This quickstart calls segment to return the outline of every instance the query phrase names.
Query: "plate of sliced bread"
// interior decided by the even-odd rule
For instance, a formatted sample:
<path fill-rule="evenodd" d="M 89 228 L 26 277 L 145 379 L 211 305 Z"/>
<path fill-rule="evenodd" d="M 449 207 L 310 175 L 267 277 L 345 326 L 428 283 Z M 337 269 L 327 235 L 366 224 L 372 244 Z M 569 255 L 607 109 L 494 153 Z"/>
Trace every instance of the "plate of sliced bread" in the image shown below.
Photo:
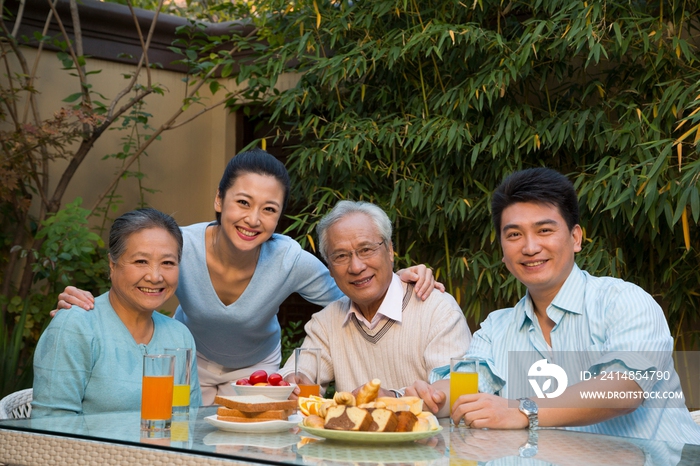
<path fill-rule="evenodd" d="M 378 396 L 381 383 L 379 379 L 373 379 L 360 388 L 357 396 L 349 392 L 336 392 L 332 400 L 318 400 L 318 405 L 312 410 L 308 405 L 308 400 L 300 400 L 300 410 L 306 409 L 309 413 L 298 426 L 307 433 L 330 440 L 338 440 L 348 442 L 377 443 L 407 442 L 432 437 L 443 430 L 434 414 L 423 411 L 423 402 L 421 398 L 413 396 L 403 396 L 398 398 Z M 318 414 L 310 414 L 313 410 Z"/>
<path fill-rule="evenodd" d="M 204 417 L 208 423 L 222 430 L 232 432 L 283 432 L 297 425 L 303 418 L 299 415 L 293 413 L 296 407 L 296 401 L 284 400 L 277 400 L 261 395 L 252 396 L 216 396 L 214 403 L 220 405 L 216 415 Z"/>

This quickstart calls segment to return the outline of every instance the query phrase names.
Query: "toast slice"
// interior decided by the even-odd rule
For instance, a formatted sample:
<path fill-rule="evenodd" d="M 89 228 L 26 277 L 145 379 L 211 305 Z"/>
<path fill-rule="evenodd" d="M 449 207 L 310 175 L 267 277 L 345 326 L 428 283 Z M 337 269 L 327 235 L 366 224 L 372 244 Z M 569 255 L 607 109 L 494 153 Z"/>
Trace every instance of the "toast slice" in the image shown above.
<path fill-rule="evenodd" d="M 236 409 L 242 412 L 249 413 L 258 413 L 275 410 L 294 410 L 297 406 L 297 400 L 277 400 L 261 395 L 255 395 L 251 396 L 216 396 L 214 402 L 227 408 Z"/>
<path fill-rule="evenodd" d="M 405 411 L 409 411 L 416 415 L 416 416 L 422 412 L 423 408 L 423 401 L 421 398 L 413 396 L 404 396 L 399 398 L 387 397 L 381 397 L 377 398 L 376 402 L 383 402 L 386 404 L 386 408 L 394 412 Z"/>
<path fill-rule="evenodd" d="M 217 416 L 245 418 L 263 420 L 287 420 L 289 416 L 293 413 L 293 410 L 273 410 L 261 412 L 244 412 L 237 409 L 223 407 L 219 407 L 217 411 Z"/>
<path fill-rule="evenodd" d="M 242 417 L 232 416 L 225 416 L 217 415 L 217 420 L 221 421 L 241 423 L 252 423 L 280 421 L 279 419 L 259 418 Z"/>

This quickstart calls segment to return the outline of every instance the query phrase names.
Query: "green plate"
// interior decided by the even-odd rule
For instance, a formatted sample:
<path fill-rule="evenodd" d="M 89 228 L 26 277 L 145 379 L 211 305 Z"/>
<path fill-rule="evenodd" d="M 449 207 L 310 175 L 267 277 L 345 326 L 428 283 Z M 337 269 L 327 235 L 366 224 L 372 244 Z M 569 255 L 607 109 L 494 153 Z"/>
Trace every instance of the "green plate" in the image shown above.
<path fill-rule="evenodd" d="M 385 443 L 408 442 L 431 437 L 440 433 L 444 429 L 440 427 L 436 430 L 420 432 L 378 432 L 356 431 L 346 431 L 311 428 L 299 423 L 299 427 L 304 431 L 310 434 L 327 439 L 348 442 L 373 443 Z"/>

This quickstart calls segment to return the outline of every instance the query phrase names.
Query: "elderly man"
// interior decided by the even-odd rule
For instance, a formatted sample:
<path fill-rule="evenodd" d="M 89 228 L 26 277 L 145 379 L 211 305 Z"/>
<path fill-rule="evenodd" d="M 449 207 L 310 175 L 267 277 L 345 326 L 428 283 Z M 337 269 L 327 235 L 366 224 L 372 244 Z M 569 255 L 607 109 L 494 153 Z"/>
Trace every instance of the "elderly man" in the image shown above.
<path fill-rule="evenodd" d="M 450 294 L 433 292 L 424 302 L 412 295 L 412 285 L 403 283 L 393 272 L 394 253 L 391 240 L 392 232 L 391 222 L 384 211 L 371 203 L 363 202 L 340 201 L 318 224 L 319 249 L 336 283 L 346 297 L 330 304 L 312 317 L 305 327 L 306 335 L 302 347 L 322 349 L 318 382 L 324 387 L 334 380 L 338 391 L 355 391 L 371 379 L 378 378 L 383 382 L 381 396 L 399 396 L 404 388 L 419 380 L 427 380 L 432 369 L 449 363 L 450 357 L 464 354 L 472 337 L 461 309 Z M 288 382 L 308 382 L 303 380 L 296 381 L 294 373 L 295 363 L 293 355 L 280 372 Z M 308 369 L 302 365 L 299 371 L 308 373 Z"/>
<path fill-rule="evenodd" d="M 518 429 L 537 426 L 564 427 L 602 434 L 686 443 L 700 443 L 700 427 L 694 424 L 684 403 L 678 396 L 682 392 L 672 359 L 673 340 L 662 310 L 652 297 L 636 285 L 610 277 L 595 277 L 579 269 L 574 260 L 575 253 L 581 250 L 582 236 L 577 195 L 571 182 L 555 170 L 536 168 L 514 173 L 505 179 L 492 196 L 493 222 L 499 235 L 506 267 L 527 289 L 526 295 L 513 307 L 492 312 L 476 332 L 467 356 L 481 359 L 479 374 L 479 393 L 460 396 L 452 407 L 452 419 L 458 423 L 463 417 L 466 424 L 475 428 Z M 420 395 L 433 412 L 444 406 L 449 380 L 441 380 L 431 386 L 419 381 L 407 392 Z"/>

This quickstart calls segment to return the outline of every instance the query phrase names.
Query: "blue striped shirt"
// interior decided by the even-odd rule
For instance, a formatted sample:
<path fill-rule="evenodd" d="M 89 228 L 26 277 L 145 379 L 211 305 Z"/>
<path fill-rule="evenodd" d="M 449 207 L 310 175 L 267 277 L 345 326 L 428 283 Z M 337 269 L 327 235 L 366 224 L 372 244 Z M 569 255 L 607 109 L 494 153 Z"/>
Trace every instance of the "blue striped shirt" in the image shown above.
<path fill-rule="evenodd" d="M 483 361 L 479 374 L 479 392 L 497 394 L 511 400 L 523 395 L 521 383 L 517 388 L 508 383 L 508 355 L 521 356 L 512 352 L 530 352 L 540 359 L 545 358 L 552 362 L 552 352 L 580 355 L 579 359 L 587 363 L 579 369 L 588 370 L 595 375 L 601 371 L 659 371 L 671 373 L 669 380 L 641 380 L 637 382 L 645 392 L 682 391 L 672 360 L 673 340 L 664 315 L 660 307 L 650 295 L 636 285 L 611 277 L 594 277 L 574 266 L 568 278 L 546 311 L 555 324 L 550 335 L 551 349 L 545 340 L 537 320 L 529 293 L 513 307 L 491 312 L 475 335 L 466 356 L 479 358 Z M 626 437 L 641 438 L 680 443 L 700 444 L 700 427 L 693 422 L 683 400 L 650 400 L 646 399 L 634 412 L 589 426 L 569 428 L 574 430 Z M 450 372 L 443 367 L 435 370 L 433 379 Z M 526 377 L 528 366 L 520 366 Z M 569 386 L 578 382 L 570 376 Z"/>

